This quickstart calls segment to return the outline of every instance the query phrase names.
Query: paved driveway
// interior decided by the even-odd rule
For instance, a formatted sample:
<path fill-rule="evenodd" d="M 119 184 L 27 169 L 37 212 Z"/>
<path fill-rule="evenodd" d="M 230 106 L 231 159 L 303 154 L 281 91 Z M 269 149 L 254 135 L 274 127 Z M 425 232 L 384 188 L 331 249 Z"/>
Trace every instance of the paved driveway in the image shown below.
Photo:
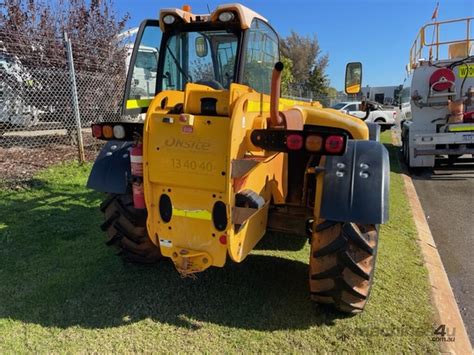
<path fill-rule="evenodd" d="M 440 255 L 452 287 L 471 341 L 474 345 L 474 164 L 465 165 L 466 170 L 434 170 L 433 173 L 412 174 L 412 178 L 426 216 Z"/>

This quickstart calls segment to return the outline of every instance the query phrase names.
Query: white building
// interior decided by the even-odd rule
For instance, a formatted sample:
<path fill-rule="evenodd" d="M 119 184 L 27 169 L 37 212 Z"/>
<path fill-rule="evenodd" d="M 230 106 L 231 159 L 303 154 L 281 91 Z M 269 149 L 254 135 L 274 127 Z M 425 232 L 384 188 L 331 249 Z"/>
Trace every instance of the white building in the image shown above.
<path fill-rule="evenodd" d="M 368 86 L 362 88 L 362 94 L 369 100 L 375 101 L 384 104 L 398 104 L 398 99 L 399 93 L 401 89 L 401 85 L 399 86 L 388 86 L 372 87 Z"/>

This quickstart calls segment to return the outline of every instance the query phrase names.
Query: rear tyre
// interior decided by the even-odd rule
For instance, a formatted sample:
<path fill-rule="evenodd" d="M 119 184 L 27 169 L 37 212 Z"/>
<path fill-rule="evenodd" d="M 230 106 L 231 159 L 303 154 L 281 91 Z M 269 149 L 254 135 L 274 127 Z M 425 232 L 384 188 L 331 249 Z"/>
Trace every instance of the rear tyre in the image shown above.
<path fill-rule="evenodd" d="M 338 310 L 347 313 L 359 313 L 364 309 L 369 297 L 373 280 L 377 250 L 378 230 L 375 225 L 361 225 L 353 223 L 346 223 L 326 221 L 317 226 L 311 240 L 310 269 L 310 290 L 312 299 L 318 303 L 331 304 Z"/>
<path fill-rule="evenodd" d="M 409 148 L 408 137 L 403 138 L 405 139 L 402 138 L 402 149 L 405 163 L 408 168 L 410 168 L 410 152 Z"/>
<path fill-rule="evenodd" d="M 121 195 L 115 194 L 111 194 L 100 204 L 100 209 L 104 214 L 105 220 L 101 227 L 107 236 L 106 245 L 115 247 L 118 251 L 117 255 L 119 255 L 125 260 L 130 262 L 146 264 L 151 264 L 156 262 L 162 258 L 160 248 L 155 245 L 148 237 L 146 225 L 146 210 L 134 209 L 132 196 L 127 194 Z"/>

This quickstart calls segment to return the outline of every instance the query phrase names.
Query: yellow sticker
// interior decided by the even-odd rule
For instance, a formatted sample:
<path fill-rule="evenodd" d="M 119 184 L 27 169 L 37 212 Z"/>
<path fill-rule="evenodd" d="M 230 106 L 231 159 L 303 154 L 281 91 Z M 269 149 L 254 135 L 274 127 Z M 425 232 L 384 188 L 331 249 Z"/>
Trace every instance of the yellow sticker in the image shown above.
<path fill-rule="evenodd" d="M 177 216 L 189 218 L 199 219 L 208 220 L 212 220 L 212 215 L 210 211 L 204 210 L 186 210 L 178 209 L 173 207 L 173 213 L 172 211 L 173 216 Z"/>
<path fill-rule="evenodd" d="M 470 64 L 466 65 L 467 64 L 461 64 L 458 68 L 458 77 L 461 78 L 469 77 L 474 77 L 474 64 Z"/>
<path fill-rule="evenodd" d="M 151 102 L 153 100 L 151 99 L 129 99 L 128 101 L 127 99 L 126 108 L 128 109 L 147 108 Z"/>

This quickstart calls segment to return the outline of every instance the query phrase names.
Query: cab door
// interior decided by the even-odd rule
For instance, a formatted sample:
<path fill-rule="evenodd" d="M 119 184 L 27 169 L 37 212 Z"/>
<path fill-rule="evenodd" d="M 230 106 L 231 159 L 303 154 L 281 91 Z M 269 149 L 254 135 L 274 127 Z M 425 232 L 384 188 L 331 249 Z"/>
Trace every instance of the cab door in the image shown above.
<path fill-rule="evenodd" d="M 159 24 L 159 20 L 146 20 L 141 23 L 134 45 L 128 68 L 128 72 L 123 103 L 123 113 L 126 115 L 140 114 L 146 112 L 151 101 L 157 93 L 157 72 L 159 56 L 159 51 L 162 33 Z"/>

